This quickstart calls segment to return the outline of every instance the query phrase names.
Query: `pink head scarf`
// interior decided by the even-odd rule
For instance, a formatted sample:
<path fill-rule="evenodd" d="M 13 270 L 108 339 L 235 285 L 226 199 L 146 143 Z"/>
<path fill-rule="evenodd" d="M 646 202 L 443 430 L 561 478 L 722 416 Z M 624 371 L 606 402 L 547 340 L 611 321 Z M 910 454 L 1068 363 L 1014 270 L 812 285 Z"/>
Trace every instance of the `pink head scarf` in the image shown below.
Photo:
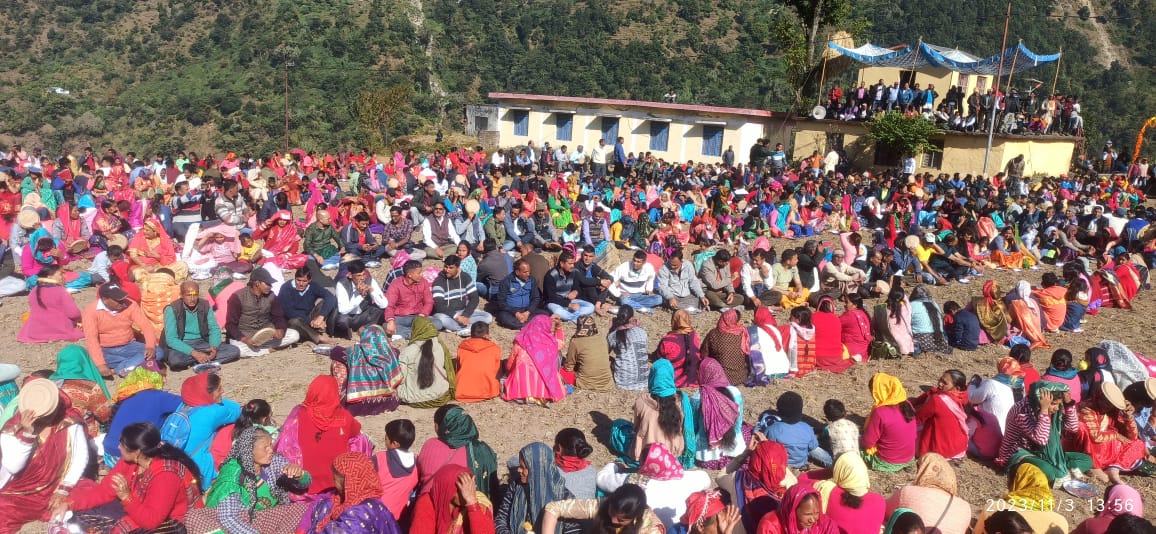
<path fill-rule="evenodd" d="M 720 443 L 728 430 L 733 429 L 739 417 L 739 410 L 736 402 L 719 389 L 730 385 L 724 370 L 720 363 L 712 358 L 704 358 L 700 364 L 698 375 L 700 389 L 702 417 L 707 430 L 709 444 L 713 447 Z"/>

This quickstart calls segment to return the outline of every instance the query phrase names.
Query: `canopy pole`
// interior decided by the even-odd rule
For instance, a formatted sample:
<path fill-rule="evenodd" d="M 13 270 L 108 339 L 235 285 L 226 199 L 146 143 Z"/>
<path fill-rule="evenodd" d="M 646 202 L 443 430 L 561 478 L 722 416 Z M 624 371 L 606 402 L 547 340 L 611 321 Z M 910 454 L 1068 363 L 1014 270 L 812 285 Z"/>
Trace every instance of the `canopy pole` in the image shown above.
<path fill-rule="evenodd" d="M 1058 82 L 1058 78 L 1060 70 L 1062 63 L 1062 58 L 1063 50 L 1062 45 L 1059 49 L 1059 56 L 1060 56 L 1057 60 L 1057 65 L 1052 88 L 1051 95 L 1056 94 L 1056 89 Z"/>
<path fill-rule="evenodd" d="M 823 105 L 822 100 L 825 89 L 825 71 L 827 63 L 826 50 L 825 48 L 822 53 L 822 62 L 821 75 L 817 98 L 817 105 Z M 831 36 L 829 31 L 827 37 L 827 42 L 831 42 Z"/>
<path fill-rule="evenodd" d="M 1009 93 L 1010 93 L 1012 85 L 1016 64 L 1018 57 L 1018 44 L 1017 47 L 1017 53 L 1013 57 L 1013 62 L 1012 62 L 1004 94 L 1006 98 Z M 1022 38 L 1018 43 L 1022 44 Z"/>
<path fill-rule="evenodd" d="M 913 55 L 912 69 L 912 76 L 909 82 L 912 88 L 915 85 L 917 76 L 917 65 L 919 54 L 921 50 L 922 46 L 922 36 L 920 36 L 915 51 Z"/>
<path fill-rule="evenodd" d="M 1005 18 L 1005 24 L 1001 49 L 999 68 L 997 74 L 995 87 L 998 89 L 999 81 L 1003 73 L 1003 65 L 1006 54 L 1006 43 L 1011 13 L 1012 5 L 1011 0 L 1009 0 L 1007 6 Z M 988 173 L 994 130 L 995 118 L 996 112 L 994 109 L 989 112 L 990 118 L 988 129 L 988 133 L 982 174 L 987 179 Z"/>

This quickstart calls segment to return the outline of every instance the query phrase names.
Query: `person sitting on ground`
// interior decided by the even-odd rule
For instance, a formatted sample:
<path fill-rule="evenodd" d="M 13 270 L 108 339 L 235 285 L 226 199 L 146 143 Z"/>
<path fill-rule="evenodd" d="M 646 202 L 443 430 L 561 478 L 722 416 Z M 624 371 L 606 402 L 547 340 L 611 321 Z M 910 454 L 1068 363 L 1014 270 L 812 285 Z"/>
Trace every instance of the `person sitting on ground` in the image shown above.
<path fill-rule="evenodd" d="M 957 349 L 968 351 L 973 351 L 977 349 L 980 343 L 981 326 L 977 315 L 970 310 L 962 307 L 955 301 L 947 301 L 944 306 L 944 330 L 950 346 Z"/>
<path fill-rule="evenodd" d="M 559 255 L 555 267 L 548 271 L 544 279 L 543 298 L 547 310 L 560 319 L 567 322 L 576 322 L 578 318 L 595 313 L 595 304 L 579 299 L 578 284 L 577 280 L 578 274 L 574 267 L 576 262 L 574 254 L 567 250 L 563 250 Z"/>
<path fill-rule="evenodd" d="M 703 337 L 699 351 L 704 357 L 710 357 L 718 360 L 726 372 L 728 379 L 732 385 L 745 385 L 750 373 L 750 335 L 746 328 L 739 324 L 739 311 L 733 308 L 723 312 L 720 316 L 716 327 L 712 329 Z"/>
<path fill-rule="evenodd" d="M 463 534 L 494 534 L 495 523 L 493 506 L 486 493 L 477 489 L 478 477 L 460 465 L 452 464 L 439 467 L 431 476 L 431 489 L 419 495 L 414 504 L 410 534 L 440 534 L 444 533 Z"/>
<path fill-rule="evenodd" d="M 459 343 L 455 364 L 457 374 L 456 401 L 461 402 L 473 402 L 491 399 L 499 396 L 502 390 L 497 379 L 502 362 L 502 352 L 500 347 L 490 339 L 490 325 L 485 322 L 475 322 L 470 327 L 470 337 Z"/>
<path fill-rule="evenodd" d="M 72 408 L 83 416 L 85 426 L 89 437 L 96 440 L 101 432 L 101 428 L 107 424 L 111 418 L 113 405 L 109 391 L 95 366 L 82 346 L 75 344 L 70 344 L 61 349 L 56 355 L 56 370 L 47 378 L 59 384 L 60 392 L 70 400 Z"/>
<path fill-rule="evenodd" d="M 493 301 L 498 292 L 501 282 L 513 272 L 513 261 L 508 253 L 499 249 L 496 243 L 491 239 L 487 238 L 481 245 L 482 253 L 482 258 L 478 264 L 477 269 L 478 276 L 475 282 L 479 295 L 489 301 Z"/>
<path fill-rule="evenodd" d="M 495 521 L 498 531 L 504 534 L 524 534 L 539 526 L 546 505 L 551 502 L 574 498 L 566 488 L 562 472 L 554 463 L 554 452 L 546 443 L 535 442 L 522 447 L 517 457 L 516 477 L 511 477 L 509 488 L 504 495 L 495 517 Z M 575 531 L 577 526 L 567 528 L 569 523 L 563 523 L 563 532 Z"/>
<path fill-rule="evenodd" d="M 739 389 L 730 385 L 720 364 L 715 360 L 709 358 L 703 360 L 698 374 L 699 398 L 699 408 L 696 412 L 696 443 L 695 464 L 709 470 L 723 469 L 731 460 L 744 452 L 746 445 L 742 432 L 743 397 Z"/>
<path fill-rule="evenodd" d="M 1071 352 L 1065 349 L 1060 349 L 1053 352 L 1049 367 L 1045 372 L 1041 379 L 1065 384 L 1069 387 L 1073 401 L 1078 403 L 1082 401 L 1082 389 L 1078 370 L 1073 364 L 1073 356 Z"/>
<path fill-rule="evenodd" d="M 727 249 L 720 249 L 711 258 L 704 262 L 698 273 L 708 302 L 713 309 L 722 310 L 733 308 L 742 309 L 746 301 L 745 296 L 736 292 L 730 267 L 731 254 Z"/>
<path fill-rule="evenodd" d="M 684 310 L 688 312 L 697 313 L 708 308 L 710 304 L 703 290 L 702 282 L 695 273 L 691 263 L 684 260 L 682 249 L 676 249 L 669 256 L 666 262 L 658 272 L 657 285 L 658 291 L 668 308 L 672 310 Z"/>
<path fill-rule="evenodd" d="M 271 263 L 283 270 L 293 270 L 304 266 L 309 256 L 299 253 L 301 238 L 291 212 L 283 209 L 277 212 L 267 220 L 258 225 L 253 235 L 254 239 L 263 239 L 262 254 L 265 257 L 263 263 Z"/>
<path fill-rule="evenodd" d="M 971 438 L 968 444 L 968 451 L 976 457 L 990 460 L 996 457 L 1006 428 L 1007 414 L 1018 398 L 1023 398 L 1023 374 L 1017 361 L 1009 355 L 997 361 L 997 375 L 993 378 L 980 380 L 977 374 L 968 386 L 968 402 L 971 406 L 967 423 Z"/>
<path fill-rule="evenodd" d="M 287 320 L 288 327 L 299 333 L 301 337 L 316 345 L 331 340 L 328 334 L 330 322 L 337 308 L 337 300 L 334 294 L 313 281 L 311 272 L 308 267 L 302 267 L 295 270 L 293 282 L 282 284 L 277 296 Z"/>
<path fill-rule="evenodd" d="M 498 324 L 511 329 L 518 330 L 524 327 L 541 308 L 541 295 L 539 287 L 531 275 L 530 264 L 522 258 L 514 262 L 514 270 L 501 282 L 495 299 L 496 317 Z"/>
<path fill-rule="evenodd" d="M 231 343 L 239 348 L 241 357 L 256 357 L 268 355 L 272 351 L 286 348 L 298 341 L 300 337 L 296 331 L 289 329 L 280 301 L 272 294 L 273 277 L 264 267 L 254 270 L 246 287 L 232 294 L 228 299 L 225 328 Z"/>
<path fill-rule="evenodd" d="M 389 302 L 381 287 L 366 269 L 368 264 L 355 259 L 347 264 L 348 275 L 338 283 L 336 290 L 337 303 L 333 329 L 336 336 L 344 337 L 352 336 L 354 332 L 365 326 L 381 323 Z"/>
<path fill-rule="evenodd" d="M 615 387 L 610 362 L 607 338 L 599 335 L 593 316 L 587 315 L 578 319 L 575 333 L 567 345 L 567 350 L 562 366 L 565 371 L 574 375 L 574 386 L 580 389 L 595 391 L 611 391 Z"/>
<path fill-rule="evenodd" d="M 188 265 L 183 261 L 178 260 L 172 240 L 165 232 L 160 222 L 150 218 L 132 238 L 127 249 L 129 259 L 134 267 L 132 271 L 134 279 L 140 280 L 146 275 L 160 268 L 167 268 L 173 272 L 176 280 L 183 280 L 188 277 Z"/>
<path fill-rule="evenodd" d="M 832 254 L 832 261 L 825 265 L 822 272 L 822 280 L 824 285 L 833 289 L 840 295 L 845 295 L 858 292 L 861 286 L 867 282 L 867 276 L 865 272 L 850 265 L 847 261 L 843 249 L 837 247 Z"/>
<path fill-rule="evenodd" d="M 962 459 L 966 453 L 968 445 L 968 429 L 965 408 L 968 402 L 968 395 L 965 375 L 960 371 L 952 369 L 943 373 L 937 385 L 911 402 L 917 408 L 916 419 L 920 426 L 919 449 L 920 455 L 930 452 L 935 452 L 951 460 Z"/>
<path fill-rule="evenodd" d="M 369 230 L 370 220 L 369 215 L 363 212 L 358 212 L 354 217 L 340 232 L 342 244 L 347 253 L 356 256 L 365 263 L 366 267 L 375 268 L 381 266 L 380 258 L 385 254 L 386 250 L 377 240 L 373 233 Z"/>
<path fill-rule="evenodd" d="M 635 317 L 633 308 L 629 306 L 621 306 L 611 323 L 607 337 L 608 346 L 611 352 L 613 373 L 617 388 L 629 390 L 641 390 L 646 387 L 647 373 L 647 362 L 649 358 L 646 332 Z"/>
<path fill-rule="evenodd" d="M 409 336 L 413 320 L 419 316 L 429 317 L 434 309 L 434 290 L 430 283 L 423 277 L 421 261 L 409 260 L 402 266 L 403 276 L 391 282 L 386 290 L 385 298 L 389 305 L 384 312 L 387 333 L 400 335 L 405 338 Z M 438 318 L 433 318 L 441 326 Z M 456 258 L 456 254 L 449 257 Z"/>
<path fill-rule="evenodd" d="M 942 354 L 951 354 L 951 347 L 944 333 L 943 313 L 938 304 L 932 297 L 926 285 L 919 285 L 912 289 L 910 299 L 912 339 L 915 345 L 915 354 L 935 353 Z"/>
<path fill-rule="evenodd" d="M 929 453 L 920 457 L 914 482 L 899 488 L 887 498 L 887 514 L 891 515 L 902 509 L 910 509 L 919 516 L 929 518 L 929 522 L 943 534 L 967 534 L 972 518 L 971 506 L 959 496 L 957 479 L 955 471 L 946 459 L 935 453 Z"/>
<path fill-rule="evenodd" d="M 403 378 L 398 389 L 398 396 L 401 402 L 419 408 L 434 408 L 442 406 L 454 398 L 456 374 L 451 353 L 438 336 L 438 331 L 429 318 L 419 316 L 414 319 L 409 342 L 401 351 L 398 357 Z"/>
<path fill-rule="evenodd" d="M 506 366 L 508 375 L 504 384 L 503 400 L 524 403 L 537 403 L 543 406 L 550 402 L 560 401 L 568 394 L 561 379 L 559 363 L 561 330 L 560 320 L 543 315 L 538 315 L 533 317 L 515 337 Z"/>
<path fill-rule="evenodd" d="M 663 300 L 661 296 L 655 293 L 656 272 L 653 266 L 647 262 L 647 254 L 640 250 L 634 253 L 632 259 L 619 265 L 611 273 L 613 281 L 609 288 L 610 294 L 618 299 L 621 306 L 629 306 L 641 313 L 651 313 L 653 308 L 661 304 Z"/>
<path fill-rule="evenodd" d="M 276 451 L 292 463 L 299 465 L 312 476 L 306 494 L 316 495 L 333 490 L 336 486 L 336 477 L 332 468 L 333 460 L 342 454 L 349 452 L 355 443 L 364 443 L 365 438 L 361 434 L 361 424 L 342 404 L 339 386 L 335 378 L 329 375 L 319 375 L 311 381 L 300 404 L 293 408 L 283 422 L 280 434 L 275 445 Z"/>
<path fill-rule="evenodd" d="M 1038 302 L 1044 317 L 1044 330 L 1049 333 L 1058 331 L 1063 325 L 1066 316 L 1067 306 L 1066 296 L 1068 289 L 1061 285 L 1058 277 L 1055 273 L 1050 272 L 1042 274 L 1041 287 L 1033 290 L 1032 294 Z"/>
<path fill-rule="evenodd" d="M 1132 416 L 1133 408 L 1115 383 L 1103 382 L 1091 398 L 1085 398 L 1077 407 L 1079 418 L 1079 430 L 1072 443 L 1079 450 L 1091 456 L 1095 470 L 1105 472 L 1111 484 L 1121 484 L 1120 472 L 1133 472 L 1145 476 L 1156 476 L 1156 459 L 1148 450 L 1146 441 L 1140 438 L 1135 420 Z"/>
<path fill-rule="evenodd" d="M 773 289 L 781 295 L 781 299 L 778 305 L 788 309 L 805 304 L 810 294 L 809 290 L 803 286 L 798 269 L 798 253 L 793 249 L 784 250 L 779 262 L 772 267 Z"/>
<path fill-rule="evenodd" d="M 783 336 L 788 340 L 788 344 L 794 343 L 796 348 L 805 345 L 807 322 L 813 328 L 814 344 L 814 368 L 836 373 L 843 373 L 854 363 L 842 342 L 842 323 L 835 313 L 835 298 L 824 294 L 819 300 L 814 312 L 807 308 L 797 308 L 791 310 L 793 336 Z M 810 314 L 809 322 L 805 320 L 805 314 Z"/>
<path fill-rule="evenodd" d="M 854 452 L 843 454 L 836 459 L 831 470 L 811 471 L 800 477 L 799 484 L 812 484 L 819 491 L 821 498 L 821 509 L 838 527 L 840 533 L 853 534 L 878 534 L 884 526 L 886 503 L 882 495 L 870 491 L 870 472 L 860 455 Z"/>
<path fill-rule="evenodd" d="M 232 363 L 240 358 L 240 351 L 237 346 L 224 342 L 220 327 L 208 301 L 200 298 L 199 287 L 196 282 L 190 280 L 182 283 L 180 287 L 180 298 L 164 309 L 164 330 L 165 360 L 171 370 L 180 371 L 192 366 L 212 362 L 219 364 Z"/>
<path fill-rule="evenodd" d="M 847 452 L 859 453 L 860 432 L 858 426 L 847 418 L 847 414 L 844 404 L 836 399 L 828 399 L 824 404 L 823 408 L 824 416 L 828 423 L 821 432 L 820 437 L 821 445 L 826 444 L 825 448 L 834 459 Z"/>
<path fill-rule="evenodd" d="M 701 341 L 691 322 L 691 315 L 686 309 L 678 309 L 672 314 L 670 331 L 660 340 L 654 356 L 670 361 L 675 371 L 675 378 L 677 387 L 687 387 L 698 383 L 697 375 L 700 359 L 700 349 Z"/>
<path fill-rule="evenodd" d="M 311 260 L 316 263 L 317 267 L 324 270 L 336 270 L 339 265 L 341 256 L 345 253 L 344 244 L 341 240 L 339 234 L 332 223 L 332 216 L 328 210 L 319 210 L 316 214 L 316 220 L 306 227 L 302 243 L 302 251 Z"/>
<path fill-rule="evenodd" d="M 1013 530 L 991 530 L 988 524 L 995 514 L 1012 512 L 1020 515 L 1026 527 L 1019 532 L 1038 532 L 1045 533 L 1070 531 L 1069 525 L 1065 517 L 1059 513 L 1051 488 L 1050 479 L 1035 465 L 1023 462 L 1012 470 L 1008 478 L 1009 491 L 1001 500 L 1007 510 L 993 513 L 994 509 L 981 513 L 972 534 L 991 534 L 1013 532 Z"/>
<path fill-rule="evenodd" d="M 361 534 L 403 534 L 393 515 L 381 500 L 383 491 L 372 460 L 362 452 L 348 452 L 338 456 L 333 460 L 331 469 L 334 474 L 336 484 L 334 493 L 325 495 L 315 504 L 312 510 L 309 532 Z"/>
<path fill-rule="evenodd" d="M 1123 516 L 1144 517 L 1144 508 L 1142 496 L 1135 488 L 1124 484 L 1116 484 L 1106 488 L 1102 502 L 1103 506 L 1094 517 L 1085 520 L 1073 530 L 1071 534 L 1105 534 L 1122 531 L 1113 527 L 1117 518 Z"/>
<path fill-rule="evenodd" d="M 1017 360 L 1023 374 L 1023 385 L 1024 389 L 1030 388 L 1032 384 L 1041 379 L 1039 371 L 1035 369 L 1031 362 L 1031 349 L 1025 344 L 1019 343 L 1010 348 L 1009 355 Z"/>
<path fill-rule="evenodd" d="M 198 280 L 210 278 L 215 270 L 223 268 L 238 274 L 246 274 L 252 270 L 252 264 L 238 259 L 241 252 L 240 240 L 236 230 L 232 227 L 227 225 L 218 225 L 201 229 L 193 242 L 192 250 L 188 256 L 188 261 L 191 277 Z"/>
<path fill-rule="evenodd" d="M 456 254 L 445 257 L 443 269 L 432 283 L 433 313 L 431 318 L 440 330 L 454 332 L 463 337 L 469 336 L 472 325 L 480 322 L 488 324 L 494 320 L 492 315 L 478 308 L 479 302 L 478 292 L 473 280 L 461 268 L 461 260 Z"/>
<path fill-rule="evenodd" d="M 453 255 L 457 245 L 460 241 L 460 237 L 455 227 L 452 219 L 447 213 L 445 203 L 438 203 L 432 207 L 431 215 L 425 218 L 421 225 L 421 229 L 423 238 L 422 242 L 425 248 L 426 257 L 437 259 L 441 259 L 449 255 Z"/>
<path fill-rule="evenodd" d="M 580 253 L 581 259 L 575 263 L 579 293 L 578 297 L 584 301 L 594 303 L 596 313 L 600 316 L 605 315 L 612 306 L 607 302 L 610 287 L 613 282 L 613 276 L 597 264 L 595 250 L 593 246 L 582 246 Z"/>
<path fill-rule="evenodd" d="M 621 531 L 642 534 L 662 534 L 669 531 L 663 522 L 647 504 L 647 492 L 641 487 L 632 483 L 626 483 L 603 499 L 576 499 L 556 501 L 546 505 L 541 527 L 543 532 L 554 532 L 559 519 L 594 521 L 598 532 L 616 532 Z"/>
<path fill-rule="evenodd" d="M 809 458 L 821 467 L 830 467 L 833 461 L 829 454 L 819 446 L 814 430 L 807 422 L 803 421 L 803 398 L 797 393 L 789 391 L 779 396 L 776 402 L 775 413 L 779 419 L 767 427 L 766 438 L 782 444 L 788 452 L 788 466 L 795 468 L 806 467 Z"/>
<path fill-rule="evenodd" d="M 1047 381 L 1038 381 L 1029 388 L 1024 398 L 1016 403 L 1007 414 L 1005 431 L 995 463 L 1010 469 L 1022 463 L 1029 463 L 1040 468 L 1049 480 L 1055 480 L 1069 475 L 1073 468 L 1087 473 L 1093 469 L 1093 461 L 1089 455 L 1077 452 L 1068 452 L 1064 450 L 1061 437 L 1063 432 L 1072 435 L 1080 431 L 1079 415 L 1066 385 Z"/>
<path fill-rule="evenodd" d="M 843 299 L 845 311 L 839 318 L 841 329 L 841 342 L 846 349 L 851 361 L 862 362 L 869 358 L 869 350 L 873 337 L 870 319 L 864 309 L 862 297 L 857 294 L 847 294 Z"/>
<path fill-rule="evenodd" d="M 627 472 L 617 463 L 608 464 L 598 472 L 597 479 L 598 488 L 605 493 L 612 493 L 626 484 L 637 484 L 644 489 L 647 501 L 663 523 L 668 528 L 672 528 L 686 511 L 686 499 L 692 493 L 709 489 L 712 485 L 711 477 L 704 470 L 684 470 L 675 457 L 662 443 L 653 443 L 644 447 L 640 454 L 638 471 L 634 473 Z"/>
<path fill-rule="evenodd" d="M 15 339 L 21 343 L 43 343 L 59 341 L 79 341 L 86 336 L 81 329 L 81 312 L 58 276 L 59 268 L 54 265 L 46 266 L 38 273 L 35 285 L 28 294 L 29 313 Z"/>
<path fill-rule="evenodd" d="M 111 377 L 114 371 L 123 376 L 136 367 L 147 364 L 156 365 L 157 360 L 163 361 L 165 355 L 157 353 L 157 337 L 151 322 L 146 318 L 140 306 L 128 299 L 128 294 L 116 283 L 106 283 L 98 289 L 98 298 L 85 308 L 81 316 L 87 351 L 103 377 Z M 136 331 L 140 332 L 143 342 L 136 340 Z"/>
<path fill-rule="evenodd" d="M 377 474 L 383 490 L 381 500 L 395 518 L 403 517 L 410 503 L 411 496 L 419 481 L 416 457 L 410 450 L 415 440 L 416 430 L 413 423 L 408 419 L 395 419 L 385 424 L 386 449 L 375 452 L 374 459 L 377 466 Z"/>
<path fill-rule="evenodd" d="M 420 486 L 417 493 L 420 497 L 429 494 L 435 484 L 436 472 L 447 465 L 455 465 L 469 470 L 476 482 L 476 489 L 486 495 L 497 493 L 497 457 L 491 448 L 479 438 L 478 430 L 472 418 L 458 405 L 449 404 L 436 409 L 433 417 L 435 437 L 425 440 L 416 460 L 419 466 Z"/>
<path fill-rule="evenodd" d="M 402 213 L 402 208 L 397 205 L 390 207 L 389 216 L 389 221 L 385 223 L 382 235 L 382 240 L 387 256 L 392 258 L 404 252 L 412 259 L 420 261 L 426 257 L 426 252 L 413 244 L 414 223 Z"/>
<path fill-rule="evenodd" d="M 884 373 L 876 373 L 869 382 L 869 387 L 873 400 L 873 408 L 865 424 L 861 441 L 864 459 L 872 470 L 892 473 L 901 471 L 913 462 L 916 454 L 917 434 L 916 411 L 909 401 L 906 391 L 897 377 Z"/>
<path fill-rule="evenodd" d="M 586 499 L 595 497 L 597 492 L 596 481 L 597 470 L 587 458 L 593 453 L 593 449 L 587 441 L 584 433 L 576 428 L 564 428 L 555 435 L 553 462 L 560 470 L 566 489 L 577 498 Z"/>
<path fill-rule="evenodd" d="M 810 484 L 796 484 L 787 490 L 779 508 L 775 511 L 767 514 L 760 520 L 754 534 L 790 534 L 797 533 L 818 534 L 834 534 L 841 532 L 832 519 L 824 514 L 821 507 L 821 494 Z"/>
<path fill-rule="evenodd" d="M 909 357 L 914 354 L 915 346 L 912 332 L 911 307 L 901 287 L 892 287 L 885 301 L 876 305 L 872 317 L 873 337 L 878 340 L 884 340 L 891 343 L 901 357 Z"/>

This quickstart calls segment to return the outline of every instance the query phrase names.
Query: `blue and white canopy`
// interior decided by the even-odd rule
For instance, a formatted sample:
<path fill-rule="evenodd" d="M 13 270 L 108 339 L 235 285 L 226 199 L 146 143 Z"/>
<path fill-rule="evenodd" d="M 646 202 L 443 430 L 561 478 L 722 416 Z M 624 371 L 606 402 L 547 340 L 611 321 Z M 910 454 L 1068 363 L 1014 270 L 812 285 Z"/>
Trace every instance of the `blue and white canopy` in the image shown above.
<path fill-rule="evenodd" d="M 979 58 L 965 52 L 921 42 L 917 47 L 907 45 L 897 49 L 884 48 L 870 43 L 854 48 L 846 48 L 829 41 L 828 47 L 856 61 L 873 66 L 889 67 L 918 70 L 928 68 L 944 68 L 965 74 L 982 75 L 998 75 L 1001 57 L 1006 57 L 1003 68 L 1005 74 L 1009 73 L 1014 62 L 1016 72 L 1021 72 L 1058 61 L 1062 54 L 1037 55 L 1025 47 L 1021 42 L 999 54 L 986 58 Z"/>

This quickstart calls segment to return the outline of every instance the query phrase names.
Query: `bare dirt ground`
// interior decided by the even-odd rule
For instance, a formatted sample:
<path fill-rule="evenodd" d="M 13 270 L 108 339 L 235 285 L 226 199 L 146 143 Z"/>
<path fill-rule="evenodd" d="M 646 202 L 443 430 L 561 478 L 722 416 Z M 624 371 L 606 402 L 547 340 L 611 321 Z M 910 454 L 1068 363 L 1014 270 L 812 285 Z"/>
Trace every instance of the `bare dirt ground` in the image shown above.
<path fill-rule="evenodd" d="M 753 420 L 784 391 L 795 390 L 805 398 L 805 414 L 822 421 L 822 403 L 829 398 L 842 399 L 853 419 L 861 423 L 872 406 L 866 383 L 875 372 L 886 372 L 901 378 L 911 396 L 919 395 L 921 385 L 934 385 L 943 370 L 952 369 L 988 377 L 995 373 L 995 361 L 1006 354 L 1006 348 L 988 345 L 975 352 L 956 351 L 952 356 L 871 362 L 857 365 L 841 375 L 823 372 L 761 388 L 744 388 L 745 420 Z M 584 430 L 592 444 L 606 442 L 608 422 L 616 418 L 629 418 L 636 393 L 622 392 L 595 393 L 580 390 L 548 409 L 510 404 L 497 400 L 465 405 L 479 426 L 482 438 L 494 448 L 502 462 L 530 442 L 539 441 L 552 445 L 556 431 L 571 426 Z M 306 387 L 316 375 L 328 372 L 328 359 L 311 353 L 311 347 L 305 344 L 261 358 L 243 360 L 222 369 L 226 396 L 239 402 L 263 397 L 273 405 L 275 417 L 282 417 L 303 399 Z M 1133 310 L 1104 309 L 1098 317 L 1090 317 L 1083 334 L 1049 333 L 1048 340 L 1056 349 L 1065 348 L 1078 356 L 1105 338 L 1120 341 L 1141 354 L 1156 354 L 1151 316 L 1156 312 L 1156 299 L 1150 291 L 1139 294 Z M 0 361 L 18 364 L 25 372 L 54 367 L 54 354 L 66 344 L 24 345 L 15 342 L 21 316 L 28 308 L 25 296 L 4 299 L 0 319 L 11 332 L 0 341 Z M 958 469 L 961 497 L 971 503 L 977 516 L 1006 492 L 1006 477 L 994 468 L 969 458 Z M 1041 274 L 1055 268 L 1045 266 L 1043 270 L 1022 272 L 990 271 L 970 284 L 931 288 L 940 304 L 950 299 L 965 302 L 978 293 L 984 281 L 994 277 L 1005 290 L 1021 278 L 1038 285 Z M 395 418 L 413 419 L 419 433 L 414 450 L 433 435 L 432 411 L 402 407 L 395 412 L 361 419 L 364 431 L 376 444 L 384 443 L 384 424 Z M 914 469 L 896 474 L 872 473 L 872 491 L 886 495 L 914 479 Z M 670 314 L 661 310 L 653 315 L 639 315 L 653 347 L 668 328 Z M 1140 477 L 1125 477 L 1147 500 L 1156 498 L 1156 482 Z M 1076 500 L 1067 516 L 1073 528 L 1089 515 L 1087 502 Z M 718 313 L 708 312 L 694 317 L 699 334 L 705 334 L 717 322 Z M 508 352 L 515 332 L 495 326 L 492 337 Z M 166 389 L 178 393 L 181 381 L 193 373 L 187 371 L 170 375 Z M 596 445 L 592 461 L 602 465 L 613 460 L 606 447 Z M 95 298 L 95 290 L 89 288 L 74 296 L 79 306 L 85 306 Z M 1047 367 L 1051 351 L 1033 354 L 1033 362 L 1039 370 Z M 442 334 L 442 340 L 454 350 L 461 340 L 453 334 Z M 801 242 L 775 241 L 776 250 L 801 246 Z M 600 333 L 605 334 L 610 318 L 598 319 Z M 24 532 L 43 532 L 43 525 L 30 525 Z M 1075 499 L 1057 489 L 1056 500 Z M 752 319 L 750 310 L 742 313 L 744 324 Z M 374 274 L 380 281 L 385 273 L 380 270 Z M 568 337 L 574 326 L 566 326 Z M 1101 491 L 1104 485 L 1093 482 Z"/>

